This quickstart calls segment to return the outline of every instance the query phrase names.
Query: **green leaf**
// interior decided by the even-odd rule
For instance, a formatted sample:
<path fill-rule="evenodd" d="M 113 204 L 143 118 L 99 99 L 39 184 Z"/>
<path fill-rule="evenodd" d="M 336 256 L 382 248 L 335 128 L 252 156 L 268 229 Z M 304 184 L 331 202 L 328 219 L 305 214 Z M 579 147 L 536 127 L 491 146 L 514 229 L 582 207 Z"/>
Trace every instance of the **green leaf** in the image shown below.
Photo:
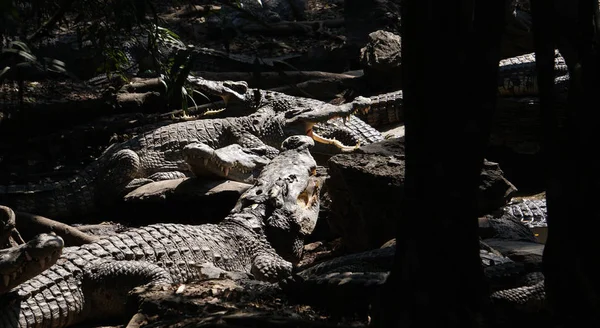
<path fill-rule="evenodd" d="M 0 78 L 1 80 L 2 76 L 6 74 L 11 68 L 12 67 L 8 66 L 6 67 L 0 71 Z"/>

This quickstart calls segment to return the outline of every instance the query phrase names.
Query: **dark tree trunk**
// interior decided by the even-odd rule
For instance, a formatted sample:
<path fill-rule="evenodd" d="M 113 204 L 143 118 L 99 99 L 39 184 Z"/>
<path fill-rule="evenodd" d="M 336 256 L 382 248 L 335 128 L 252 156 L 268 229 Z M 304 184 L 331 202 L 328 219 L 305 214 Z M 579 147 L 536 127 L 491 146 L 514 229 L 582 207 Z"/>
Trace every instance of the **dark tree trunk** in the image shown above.
<path fill-rule="evenodd" d="M 547 299 L 557 322 L 573 326 L 585 325 L 599 326 L 600 290 L 597 253 L 600 248 L 600 240 L 594 236 L 589 236 L 584 231 L 597 232 L 600 227 L 598 211 L 594 208 L 598 194 L 598 178 L 597 173 L 600 163 L 594 153 L 600 140 L 597 130 L 599 116 L 596 99 L 599 91 L 598 50 L 594 44 L 595 31 L 593 13 L 597 12 L 598 0 L 567 1 L 563 0 L 532 0 L 533 26 L 541 103 L 545 134 L 544 152 L 547 164 L 547 195 L 549 231 L 543 258 Z M 566 121 L 561 122 L 556 115 L 553 93 L 553 50 L 556 44 L 566 60 L 570 70 L 569 109 Z"/>
<path fill-rule="evenodd" d="M 386 284 L 381 306 L 373 315 L 373 327 L 476 327 L 485 308 L 488 292 L 484 284 L 479 251 L 475 194 L 482 165 L 485 147 L 489 138 L 490 123 L 496 96 L 497 68 L 500 57 L 500 36 L 504 25 L 505 1 L 500 0 L 484 1 L 475 0 L 453 1 L 407 0 L 402 2 L 402 57 L 406 134 L 405 212 L 398 224 L 395 265 Z"/>

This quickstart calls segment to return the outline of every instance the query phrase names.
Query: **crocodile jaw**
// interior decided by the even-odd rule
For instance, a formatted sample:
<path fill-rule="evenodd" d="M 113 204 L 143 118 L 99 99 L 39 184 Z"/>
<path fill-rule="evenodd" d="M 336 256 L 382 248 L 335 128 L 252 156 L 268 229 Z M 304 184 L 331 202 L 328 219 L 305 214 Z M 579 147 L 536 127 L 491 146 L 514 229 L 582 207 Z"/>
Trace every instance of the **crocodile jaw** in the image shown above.
<path fill-rule="evenodd" d="M 353 146 L 344 145 L 343 143 L 338 140 L 323 137 L 314 132 L 313 127 L 315 123 L 306 123 L 306 135 L 307 135 L 317 142 L 324 144 L 333 145 L 335 146 L 343 152 L 352 152 L 360 147 L 360 143 Z"/>
<path fill-rule="evenodd" d="M 0 250 L 0 293 L 5 292 L 25 281 L 34 277 L 56 263 L 62 252 L 64 245 L 64 241 L 60 237 L 50 234 L 40 234 L 25 244 L 8 249 Z"/>

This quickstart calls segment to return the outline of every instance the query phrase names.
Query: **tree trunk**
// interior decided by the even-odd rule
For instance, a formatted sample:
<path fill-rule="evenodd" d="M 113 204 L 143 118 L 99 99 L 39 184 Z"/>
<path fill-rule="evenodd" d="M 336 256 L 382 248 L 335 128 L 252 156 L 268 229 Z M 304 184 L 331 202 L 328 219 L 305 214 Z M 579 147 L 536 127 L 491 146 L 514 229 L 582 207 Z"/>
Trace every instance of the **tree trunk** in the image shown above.
<path fill-rule="evenodd" d="M 500 38 L 504 22 L 505 2 L 501 0 L 485 1 L 444 1 L 408 0 L 402 2 L 402 58 L 405 114 L 406 122 L 406 161 L 404 213 L 398 224 L 395 264 L 384 289 L 380 311 L 374 313 L 372 325 L 378 327 L 468 327 L 479 326 L 489 292 L 484 284 L 479 249 L 475 194 L 487 143 L 496 95 L 497 68 L 500 57 Z"/>
<path fill-rule="evenodd" d="M 597 253 L 600 248 L 599 238 L 583 236 L 582 231 L 596 232 L 600 227 L 598 211 L 594 208 L 597 201 L 598 180 L 597 173 L 600 163 L 590 151 L 597 148 L 599 139 L 596 126 L 599 118 L 598 110 L 592 105 L 599 92 L 598 51 L 594 47 L 594 30 L 592 14 L 597 11 L 597 0 L 570 1 L 563 0 L 547 1 L 532 0 L 533 27 L 541 105 L 545 136 L 544 151 L 547 168 L 548 237 L 543 257 L 545 281 L 548 303 L 555 317 L 553 321 L 571 326 L 597 326 L 600 322 L 600 290 Z M 569 107 L 566 121 L 560 121 L 556 114 L 553 93 L 553 50 L 556 44 L 564 57 L 570 70 Z"/>

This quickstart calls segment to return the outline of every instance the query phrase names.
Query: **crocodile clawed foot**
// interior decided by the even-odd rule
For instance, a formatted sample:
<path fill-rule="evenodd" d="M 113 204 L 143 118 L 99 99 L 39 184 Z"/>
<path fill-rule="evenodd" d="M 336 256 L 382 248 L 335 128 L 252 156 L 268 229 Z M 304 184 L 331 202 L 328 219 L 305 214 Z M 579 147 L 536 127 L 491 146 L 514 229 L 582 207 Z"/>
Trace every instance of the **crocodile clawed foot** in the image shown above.
<path fill-rule="evenodd" d="M 190 171 L 196 176 L 209 176 L 225 178 L 238 181 L 247 182 L 251 182 L 259 172 L 270 160 L 267 156 L 262 153 L 266 152 L 260 147 L 253 149 L 244 148 L 237 144 L 233 144 L 216 150 L 205 144 L 200 143 L 188 145 L 184 147 L 184 157 L 190 168 Z"/>

